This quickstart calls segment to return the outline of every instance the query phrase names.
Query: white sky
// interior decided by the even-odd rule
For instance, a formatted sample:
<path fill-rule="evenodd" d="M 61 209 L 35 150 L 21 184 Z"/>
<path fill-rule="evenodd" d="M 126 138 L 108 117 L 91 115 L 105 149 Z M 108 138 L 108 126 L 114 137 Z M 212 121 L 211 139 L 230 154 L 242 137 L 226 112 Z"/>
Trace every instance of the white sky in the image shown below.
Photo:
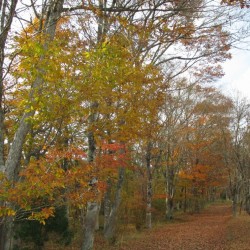
<path fill-rule="evenodd" d="M 250 51 L 242 50 L 234 50 L 232 53 L 232 59 L 226 62 L 223 66 L 225 74 L 225 76 L 215 84 L 220 89 L 226 94 L 232 95 L 233 94 L 237 91 L 241 92 L 243 96 L 247 97 L 250 101 Z"/>

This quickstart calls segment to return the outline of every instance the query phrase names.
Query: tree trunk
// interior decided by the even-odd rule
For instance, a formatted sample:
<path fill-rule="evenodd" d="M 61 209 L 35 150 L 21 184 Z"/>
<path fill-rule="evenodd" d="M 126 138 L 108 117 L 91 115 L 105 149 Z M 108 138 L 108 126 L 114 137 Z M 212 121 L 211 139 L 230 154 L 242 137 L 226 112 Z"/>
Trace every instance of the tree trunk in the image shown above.
<path fill-rule="evenodd" d="M 89 250 L 93 249 L 94 238 L 94 234 L 96 226 L 96 222 L 99 211 L 98 207 L 98 203 L 99 202 L 96 201 L 92 202 L 88 202 L 87 205 L 87 209 L 84 224 L 83 243 L 81 249 L 84 250 Z M 87 159 L 89 163 L 93 163 L 95 156 L 96 144 L 94 136 L 94 133 L 90 130 L 88 133 L 88 152 Z M 95 121 L 96 119 L 96 107 L 98 107 L 98 103 L 95 102 L 91 104 L 91 112 L 89 118 L 89 126 L 91 127 Z"/>
<path fill-rule="evenodd" d="M 233 184 L 232 184 L 231 188 L 230 192 L 231 191 L 232 207 L 232 211 L 233 217 L 236 217 L 237 216 L 238 204 L 238 188 L 236 182 Z"/>
<path fill-rule="evenodd" d="M 9 72 L 4 72 L 3 65 L 4 65 L 5 57 L 5 53 L 6 43 L 11 26 L 14 16 L 18 0 L 13 0 L 9 1 L 5 0 L 4 1 L 0 1 L 0 172 L 4 172 L 5 168 L 4 159 L 4 109 L 3 105 L 4 93 L 4 89 L 3 85 L 4 79 L 4 75 Z M 8 10 L 9 7 L 9 12 Z"/>
<path fill-rule="evenodd" d="M 17 3 L 17 0 L 8 1 L 6 0 L 0 2 L 0 170 L 2 174 L 6 170 L 4 155 L 4 108 L 3 104 L 4 96 L 4 89 L 3 85 L 4 79 L 4 75 L 5 73 L 3 67 L 5 58 L 5 54 L 6 42 L 13 19 Z M 11 229 L 8 228 L 12 226 L 12 222 L 7 222 L 12 218 L 2 218 L 0 222 L 0 250 L 9 249 L 8 243 L 12 242 L 9 240 L 10 236 Z M 7 11 L 7 5 L 11 6 L 8 13 Z M 0 206 L 3 204 L 0 202 Z"/>
<path fill-rule="evenodd" d="M 94 225 L 92 222 L 94 219 L 96 220 L 98 215 L 99 210 L 98 207 L 98 202 L 92 202 L 88 205 L 89 209 L 91 204 L 93 208 L 91 212 L 87 207 L 87 212 L 85 220 L 85 224 L 84 241 L 82 246 L 82 250 L 93 249 L 94 238 L 94 234 L 97 221 Z M 90 129 L 87 136 L 88 138 L 88 159 L 87 159 L 90 163 L 94 162 L 95 155 L 96 145 L 94 134 Z M 98 20 L 97 40 L 97 44 L 103 40 L 103 37 L 106 33 L 107 24 L 106 19 L 102 16 L 104 15 L 100 14 Z M 99 106 L 98 102 L 92 102 L 91 105 L 91 109 L 89 119 L 88 118 L 90 128 L 96 120 L 97 113 L 95 109 Z M 102 9 L 107 6 L 106 5 L 107 1 L 98 0 L 99 8 Z M 93 215 L 95 218 L 92 218 Z M 89 215 L 87 214 L 90 213 Z"/>
<path fill-rule="evenodd" d="M 183 208 L 184 214 L 187 210 L 187 188 L 185 185 L 184 190 L 184 203 Z"/>
<path fill-rule="evenodd" d="M 6 217 L 3 222 L 1 226 L 0 232 L 1 234 L 1 242 L 0 249 L 3 250 L 9 250 L 13 248 L 13 229 L 14 225 L 13 221 L 13 217 Z"/>
<path fill-rule="evenodd" d="M 150 143 L 149 142 L 147 146 L 146 159 L 147 177 L 147 189 L 146 206 L 146 228 L 151 229 L 152 227 L 152 211 L 151 213 L 152 207 L 152 192 L 153 194 L 152 187 L 152 178 L 151 161 L 151 152 L 152 144 Z"/>
<path fill-rule="evenodd" d="M 111 182 L 110 177 L 107 181 L 107 187 L 104 197 L 104 233 L 107 229 L 108 224 L 111 208 Z"/>
<path fill-rule="evenodd" d="M 114 204 L 113 205 L 111 210 L 110 213 L 107 225 L 106 224 L 106 229 L 104 232 L 104 237 L 111 242 L 113 242 L 115 239 L 116 228 L 117 222 L 117 216 L 118 210 L 121 200 L 121 195 L 122 187 L 124 179 L 125 169 L 123 168 L 119 168 L 119 173 L 116 191 Z"/>
<path fill-rule="evenodd" d="M 152 211 L 151 213 L 152 207 L 152 184 L 148 179 L 147 188 L 147 198 L 146 215 L 146 228 L 151 229 L 152 227 Z"/>
<path fill-rule="evenodd" d="M 166 192 L 167 190 L 166 207 L 166 219 L 170 220 L 173 219 L 173 211 L 174 205 L 173 201 L 174 193 L 174 170 L 170 168 L 168 168 L 167 173 Z"/>
<path fill-rule="evenodd" d="M 173 219 L 173 207 L 174 209 L 173 203 L 173 199 L 174 198 L 170 197 L 166 199 L 166 218 L 169 220 Z"/>
<path fill-rule="evenodd" d="M 232 198 L 232 211 L 233 217 L 236 217 L 237 215 L 237 196 L 235 193 Z"/>
<path fill-rule="evenodd" d="M 99 213 L 98 204 L 97 202 L 88 202 L 87 206 L 87 210 L 84 222 L 84 239 L 83 244 L 81 249 L 84 250 L 92 250 L 93 248 L 94 239 L 94 235 L 97 217 Z"/>
<path fill-rule="evenodd" d="M 246 198 L 245 208 L 246 212 L 250 215 L 250 194 L 248 194 Z"/>

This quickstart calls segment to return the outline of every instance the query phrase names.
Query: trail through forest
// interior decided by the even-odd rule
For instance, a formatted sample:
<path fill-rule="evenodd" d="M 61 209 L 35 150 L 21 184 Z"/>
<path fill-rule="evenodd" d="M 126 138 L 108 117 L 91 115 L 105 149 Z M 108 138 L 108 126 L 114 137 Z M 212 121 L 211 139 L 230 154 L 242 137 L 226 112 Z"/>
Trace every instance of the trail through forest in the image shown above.
<path fill-rule="evenodd" d="M 193 250 L 197 249 L 206 250 L 206 249 L 213 250 L 225 250 L 232 249 L 250 250 L 250 216 L 243 214 L 236 218 L 232 218 L 230 205 L 212 205 L 199 214 L 191 215 L 182 215 L 172 223 L 156 227 L 150 231 L 146 231 L 128 238 L 125 235 L 119 246 L 106 248 L 108 249 L 137 250 L 158 249 L 179 250 Z M 102 249 L 98 247 L 95 249 Z"/>

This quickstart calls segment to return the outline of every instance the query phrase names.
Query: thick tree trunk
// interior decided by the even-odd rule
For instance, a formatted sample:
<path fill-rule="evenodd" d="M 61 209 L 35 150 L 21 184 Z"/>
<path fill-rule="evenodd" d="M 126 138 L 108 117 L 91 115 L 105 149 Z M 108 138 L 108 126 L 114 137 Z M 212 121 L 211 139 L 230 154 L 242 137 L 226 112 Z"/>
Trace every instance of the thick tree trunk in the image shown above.
<path fill-rule="evenodd" d="M 125 169 L 123 168 L 119 168 L 119 173 L 116 191 L 114 204 L 113 205 L 109 215 L 109 217 L 104 233 L 105 238 L 111 242 L 112 242 L 115 240 L 115 236 L 117 223 L 117 218 L 118 210 L 121 200 L 121 195 L 122 187 L 124 179 Z"/>
<path fill-rule="evenodd" d="M 94 202 L 88 202 L 87 205 L 87 209 L 85 217 L 84 224 L 83 243 L 81 249 L 84 250 L 89 250 L 93 249 L 94 238 L 94 234 L 97 222 L 97 218 L 99 214 L 99 206 L 97 201 L 92 201 Z M 93 163 L 95 157 L 96 145 L 95 139 L 94 137 L 94 133 L 90 130 L 88 133 L 88 152 L 87 159 L 89 163 Z M 98 103 L 94 102 L 91 106 L 91 113 L 89 117 L 89 126 L 91 127 L 95 121 L 96 119 L 96 110 L 94 110 L 98 107 Z"/>
<path fill-rule="evenodd" d="M 87 206 L 87 210 L 84 222 L 84 239 L 83 244 L 81 249 L 84 250 L 89 250 L 93 249 L 94 237 L 95 228 L 96 224 L 97 217 L 99 213 L 98 204 L 97 202 L 88 202 Z"/>
<path fill-rule="evenodd" d="M 99 217 L 101 205 L 102 204 L 98 202 L 98 209 L 97 207 L 98 210 L 96 218 L 95 229 L 95 231 L 98 231 L 100 228 L 100 222 Z"/>
<path fill-rule="evenodd" d="M 3 250 L 9 250 L 13 248 L 13 239 L 14 241 L 13 234 L 13 226 L 14 228 L 13 218 L 11 217 L 5 217 L 3 223 L 1 227 L 1 244 L 0 249 Z"/>
<path fill-rule="evenodd" d="M 173 219 L 174 215 L 173 217 L 173 199 L 170 197 L 166 199 L 166 218 L 169 220 Z"/>

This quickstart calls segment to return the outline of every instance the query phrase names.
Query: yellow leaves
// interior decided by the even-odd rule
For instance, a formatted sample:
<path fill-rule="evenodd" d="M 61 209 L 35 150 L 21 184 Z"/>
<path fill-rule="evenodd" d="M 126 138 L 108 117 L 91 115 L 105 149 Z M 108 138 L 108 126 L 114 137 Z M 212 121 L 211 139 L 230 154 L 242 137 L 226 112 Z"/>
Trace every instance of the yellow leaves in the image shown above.
<path fill-rule="evenodd" d="M 106 131 L 112 131 L 112 138 L 126 141 L 136 137 L 143 128 L 143 122 L 147 118 L 157 114 L 157 109 L 163 101 L 162 94 L 162 78 L 157 68 L 152 65 L 143 65 L 136 63 L 136 59 L 130 51 L 128 46 L 129 42 L 121 33 L 106 40 L 95 49 L 84 53 L 87 64 L 83 67 L 82 75 L 85 75 L 84 81 L 86 84 L 82 85 L 82 91 L 85 95 L 85 100 L 91 103 L 95 102 L 99 104 L 95 111 L 98 115 L 98 119 L 88 129 L 94 132 L 96 140 L 103 139 L 108 139 Z"/>
<path fill-rule="evenodd" d="M 89 53 L 91 52 L 87 52 L 87 51 L 83 53 L 86 59 L 90 59 L 91 54 Z"/>
<path fill-rule="evenodd" d="M 16 212 L 11 208 L 1 206 L 0 209 L 0 217 L 11 216 L 15 216 Z"/>
<path fill-rule="evenodd" d="M 45 225 L 46 222 L 44 221 L 50 217 L 53 217 L 55 212 L 55 208 L 53 207 L 44 207 L 46 208 L 42 208 L 41 211 L 37 212 L 32 212 L 30 216 L 29 215 L 28 220 L 36 220 L 40 222 L 41 224 Z"/>

